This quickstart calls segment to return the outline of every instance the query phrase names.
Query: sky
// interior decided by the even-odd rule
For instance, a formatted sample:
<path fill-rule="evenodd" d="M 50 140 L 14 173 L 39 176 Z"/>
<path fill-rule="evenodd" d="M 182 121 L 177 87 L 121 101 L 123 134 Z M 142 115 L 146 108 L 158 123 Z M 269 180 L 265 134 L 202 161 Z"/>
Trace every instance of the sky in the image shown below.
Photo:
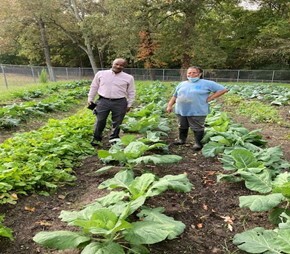
<path fill-rule="evenodd" d="M 258 8 L 258 4 L 252 3 L 249 2 L 251 1 L 243 0 L 241 5 L 245 7 L 246 9 L 253 10 L 257 10 Z"/>

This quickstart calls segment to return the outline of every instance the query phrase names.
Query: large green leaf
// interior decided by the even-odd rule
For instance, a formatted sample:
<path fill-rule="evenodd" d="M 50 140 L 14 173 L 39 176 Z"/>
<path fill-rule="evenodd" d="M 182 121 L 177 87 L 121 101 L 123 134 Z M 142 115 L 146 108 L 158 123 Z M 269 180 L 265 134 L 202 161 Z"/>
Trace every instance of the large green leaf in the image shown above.
<path fill-rule="evenodd" d="M 274 179 L 272 183 L 273 184 L 273 188 L 274 190 L 276 186 L 277 187 L 284 185 L 284 184 L 289 182 L 290 180 L 290 172 L 283 172 L 285 173 L 278 174 L 275 179 Z"/>
<path fill-rule="evenodd" d="M 202 150 L 202 154 L 206 157 L 214 157 L 218 154 L 222 152 L 224 149 L 224 145 L 216 142 L 210 142 L 206 144 L 205 144 Z"/>
<path fill-rule="evenodd" d="M 97 201 L 105 207 L 108 207 L 110 205 L 115 204 L 123 200 L 129 196 L 129 194 L 127 192 L 123 191 L 112 191 L 107 195 L 97 199 Z"/>
<path fill-rule="evenodd" d="M 96 210 L 89 219 L 76 219 L 73 223 L 73 225 L 81 227 L 85 230 L 90 232 L 94 234 L 109 234 L 109 231 L 114 228 L 118 220 L 118 218 L 116 214 L 109 209 L 107 208 L 103 208 Z"/>
<path fill-rule="evenodd" d="M 278 193 L 276 192 L 282 193 L 285 197 L 290 198 L 290 182 L 287 182 L 282 185 L 278 186 L 273 189 L 273 193 L 274 192 Z"/>
<path fill-rule="evenodd" d="M 167 238 L 169 233 L 172 231 L 168 231 L 166 227 L 159 223 L 154 221 L 143 221 L 141 222 L 136 222 L 132 223 L 132 228 L 125 231 L 124 234 L 126 240 L 132 244 L 152 244 L 163 241 Z"/>
<path fill-rule="evenodd" d="M 167 175 L 154 182 L 150 189 L 147 193 L 147 196 L 154 196 L 158 195 L 168 189 L 172 189 L 176 191 L 188 192 L 191 190 L 193 185 L 190 182 L 186 174 L 181 174 L 177 175 Z"/>
<path fill-rule="evenodd" d="M 129 186 L 133 180 L 134 178 L 134 174 L 132 170 L 123 170 L 119 172 L 114 176 L 114 177 L 103 182 L 98 186 L 99 189 L 103 189 L 105 188 L 112 189 L 121 187 L 127 189 L 129 188 Z"/>
<path fill-rule="evenodd" d="M 150 252 L 145 246 L 141 245 L 134 245 L 132 244 L 130 249 L 128 250 L 128 254 L 150 254 Z"/>
<path fill-rule="evenodd" d="M 164 227 L 167 228 L 168 232 L 168 239 L 173 239 L 175 238 L 183 232 L 185 228 L 185 224 L 179 221 L 175 221 L 174 218 L 165 215 L 165 214 L 160 213 L 163 212 L 163 209 L 157 208 L 153 209 L 143 209 L 137 216 L 141 217 L 142 221 L 152 221 L 158 223 L 160 227 Z"/>
<path fill-rule="evenodd" d="M 274 243 L 277 245 L 275 246 L 279 246 L 279 250 L 280 248 L 283 253 L 290 253 L 290 229 L 280 229 L 279 228 L 277 237 L 274 241 Z"/>
<path fill-rule="evenodd" d="M 120 245 L 120 244 L 112 242 L 107 242 L 103 243 L 93 242 L 86 246 L 81 253 L 82 254 L 125 254 L 125 252 L 121 246 Z"/>
<path fill-rule="evenodd" d="M 235 164 L 238 169 L 243 168 L 256 168 L 261 166 L 262 164 L 263 163 L 257 162 L 257 160 L 252 152 L 244 149 L 234 149 L 231 154 L 231 155 L 235 161 Z"/>
<path fill-rule="evenodd" d="M 85 208 L 79 211 L 61 211 L 61 213 L 59 217 L 60 218 L 64 221 L 68 223 L 68 225 L 73 225 L 73 222 L 77 219 L 89 220 L 92 217 L 93 213 L 99 209 L 102 209 L 103 207 L 102 205 L 96 202 L 94 203 L 89 205 Z"/>
<path fill-rule="evenodd" d="M 124 153 L 128 160 L 130 159 L 134 159 L 140 157 L 143 153 L 149 149 L 149 146 L 140 141 L 134 141 L 129 144 L 129 145 L 125 147 L 124 152 Z"/>
<path fill-rule="evenodd" d="M 131 160 L 128 162 L 133 163 L 139 164 L 143 163 L 147 164 L 148 163 L 161 164 L 170 164 L 178 162 L 182 159 L 182 157 L 177 155 L 161 155 L 155 154 L 157 155 L 153 155 L 143 156 L 138 158 L 134 160 Z"/>
<path fill-rule="evenodd" d="M 283 195 L 279 193 L 275 193 L 277 194 L 269 194 L 265 196 L 260 195 L 242 196 L 239 197 L 239 205 L 241 208 L 246 207 L 255 212 L 262 211 L 267 211 L 275 207 L 281 203 L 285 199 Z"/>
<path fill-rule="evenodd" d="M 75 232 L 67 231 L 54 231 L 52 232 L 40 232 L 36 234 L 33 238 L 33 240 L 37 243 L 46 247 L 61 250 L 77 248 L 80 244 L 90 241 L 90 237 L 85 236 Z"/>
<path fill-rule="evenodd" d="M 259 192 L 260 193 L 267 193 L 271 191 L 272 189 L 271 175 L 267 169 L 263 170 L 259 173 L 254 173 L 250 172 L 240 171 L 239 172 L 241 176 L 245 181 L 245 184 L 248 189 Z"/>
<path fill-rule="evenodd" d="M 146 174 L 142 174 L 140 177 L 136 177 L 131 183 L 129 187 L 129 190 L 132 195 L 132 198 L 135 199 L 145 194 L 150 186 L 155 180 L 155 175 L 151 173 L 144 173 Z"/>
<path fill-rule="evenodd" d="M 280 248 L 278 249 L 274 241 L 277 236 L 277 233 L 271 230 L 265 230 L 264 228 L 258 227 L 235 235 L 233 239 L 233 243 L 238 246 L 238 248 L 249 253 L 266 253 L 268 254 L 281 253 Z"/>

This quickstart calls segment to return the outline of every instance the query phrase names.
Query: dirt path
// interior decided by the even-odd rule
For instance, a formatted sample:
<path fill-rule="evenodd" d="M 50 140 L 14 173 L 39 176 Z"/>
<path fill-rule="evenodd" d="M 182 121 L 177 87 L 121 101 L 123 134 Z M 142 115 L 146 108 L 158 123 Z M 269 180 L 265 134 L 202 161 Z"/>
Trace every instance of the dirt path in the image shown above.
<path fill-rule="evenodd" d="M 196 253 L 200 254 L 221 253 L 240 253 L 231 242 L 232 237 L 237 233 L 258 226 L 264 226 L 271 229 L 266 213 L 253 213 L 246 209 L 240 209 L 238 203 L 238 196 L 251 194 L 242 184 L 216 183 L 216 174 L 223 171 L 220 162 L 215 158 L 204 158 L 200 152 L 194 153 L 191 148 L 192 143 L 180 147 L 170 146 L 170 153 L 182 156 L 183 160 L 178 164 L 162 166 L 148 166 L 145 170 L 149 170 L 161 177 L 168 174 L 178 174 L 186 172 L 194 187 L 191 192 L 187 193 L 166 192 L 149 200 L 149 206 L 164 206 L 166 214 L 186 224 L 186 228 L 183 234 L 176 239 L 150 246 L 150 254 L 179 254 L 184 253 L 191 254 Z M 103 181 L 113 176 L 117 172 L 112 172 L 99 176 L 95 175 L 95 170 L 103 166 L 95 155 L 86 159 L 81 166 L 75 169 L 77 180 L 74 185 L 61 187 L 55 193 L 48 197 L 40 196 L 35 194 L 25 197 L 21 197 L 17 205 L 6 205 L 0 207 L 0 214 L 6 214 L 5 225 L 13 229 L 15 238 L 14 242 L 4 239 L 0 239 L 0 254 L 31 254 L 40 253 L 44 254 L 55 253 L 79 253 L 75 251 L 60 252 L 45 250 L 34 243 L 31 238 L 38 232 L 44 230 L 52 230 L 69 229 L 58 217 L 61 210 L 69 210 L 78 209 L 99 197 L 104 195 L 104 191 L 97 190 L 97 186 Z M 264 137 L 268 140 L 271 146 L 282 145 L 286 159 L 290 161 L 289 147 L 290 141 L 285 134 L 289 133 L 289 129 L 275 126 L 251 124 L 246 119 L 238 118 L 246 128 L 253 129 L 262 129 Z M 171 143 L 176 136 L 176 132 L 171 134 L 166 142 Z M 193 140 L 192 133 L 188 140 Z"/>

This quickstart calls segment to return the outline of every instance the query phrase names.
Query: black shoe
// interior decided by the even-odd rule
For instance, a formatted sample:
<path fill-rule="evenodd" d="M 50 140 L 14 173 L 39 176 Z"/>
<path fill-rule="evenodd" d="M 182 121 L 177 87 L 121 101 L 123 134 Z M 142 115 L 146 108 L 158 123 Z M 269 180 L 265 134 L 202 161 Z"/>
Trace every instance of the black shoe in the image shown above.
<path fill-rule="evenodd" d="M 110 146 L 111 145 L 113 145 L 119 142 L 120 140 L 120 138 L 111 138 L 113 139 L 109 139 Z"/>
<path fill-rule="evenodd" d="M 180 140 L 173 142 L 173 145 L 184 145 L 186 142 L 183 140 Z"/>
<path fill-rule="evenodd" d="M 196 144 L 193 146 L 193 150 L 195 151 L 199 151 L 202 150 L 203 146 L 200 146 Z"/>
<path fill-rule="evenodd" d="M 101 145 L 101 141 L 93 140 L 89 143 L 93 146 L 96 147 L 100 147 Z"/>

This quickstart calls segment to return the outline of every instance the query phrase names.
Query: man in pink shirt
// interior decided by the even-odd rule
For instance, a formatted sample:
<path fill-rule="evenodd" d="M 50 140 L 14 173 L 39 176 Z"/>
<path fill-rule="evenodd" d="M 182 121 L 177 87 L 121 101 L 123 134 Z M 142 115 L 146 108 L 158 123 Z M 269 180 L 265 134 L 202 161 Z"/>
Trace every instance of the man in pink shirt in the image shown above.
<path fill-rule="evenodd" d="M 123 71 L 127 63 L 125 59 L 121 58 L 118 58 L 113 61 L 111 70 L 103 70 L 97 72 L 91 84 L 89 93 L 88 94 L 88 105 L 94 104 L 95 97 L 96 95 L 100 96 L 96 102 L 96 108 L 93 110 L 97 117 L 94 132 L 94 136 L 91 144 L 97 147 L 102 139 L 102 133 L 106 126 L 107 119 L 109 114 L 112 113 L 112 132 L 109 138 L 111 140 L 119 137 L 120 130 L 120 126 L 126 114 L 130 109 L 135 98 L 135 88 L 134 77 L 124 72 Z"/>

